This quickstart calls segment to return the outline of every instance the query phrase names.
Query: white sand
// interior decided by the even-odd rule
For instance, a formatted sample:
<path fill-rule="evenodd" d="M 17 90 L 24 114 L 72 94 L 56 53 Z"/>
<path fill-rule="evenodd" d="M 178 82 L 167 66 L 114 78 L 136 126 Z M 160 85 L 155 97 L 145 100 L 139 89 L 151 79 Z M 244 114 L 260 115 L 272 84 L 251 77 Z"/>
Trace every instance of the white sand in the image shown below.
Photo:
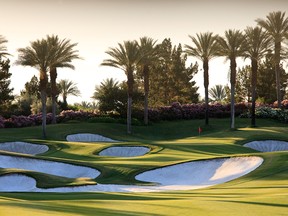
<path fill-rule="evenodd" d="M 119 142 L 115 140 L 96 134 L 85 133 L 81 133 L 79 134 L 75 134 L 67 135 L 66 139 L 67 141 L 76 142 Z"/>
<path fill-rule="evenodd" d="M 288 151 L 288 142 L 282 141 L 270 140 L 267 140 L 263 141 L 255 141 L 247 143 L 243 146 L 251 148 L 258 151 L 265 152 L 283 151 Z"/>
<path fill-rule="evenodd" d="M 0 168 L 13 168 L 27 170 L 32 171 L 41 172 L 53 175 L 66 177 L 71 178 L 77 178 L 82 177 L 95 178 L 101 174 L 98 170 L 92 168 L 64 163 L 45 160 L 36 159 L 21 157 L 2 155 L 0 155 Z"/>
<path fill-rule="evenodd" d="M 114 147 L 110 147 L 103 150 L 99 153 L 100 156 L 104 156 L 121 157 L 133 157 L 145 155 L 146 153 L 150 151 L 151 150 L 147 147 L 142 147 L 132 146 L 128 147 L 124 146 L 116 146 Z"/>
<path fill-rule="evenodd" d="M 63 187 L 47 189 L 41 189 L 36 187 L 35 181 L 33 178 L 16 174 L 12 175 L 0 176 L 0 182 L 1 186 L 0 191 L 5 192 L 17 191 L 44 192 L 95 192 L 99 191 L 110 192 L 152 192 L 161 191 L 184 190 L 189 190 L 207 187 L 218 184 L 224 183 L 240 177 L 254 170 L 262 164 L 263 160 L 262 158 L 253 156 L 254 157 L 240 157 L 220 159 L 207 160 L 184 163 L 157 169 L 145 172 L 136 176 L 136 179 L 143 181 L 153 182 L 158 183 L 154 186 L 122 185 L 102 184 L 74 187 Z M 21 186 L 16 183 L 21 180 Z M 13 185 L 6 187 L 2 185 L 8 185 Z"/>
<path fill-rule="evenodd" d="M 7 142 L 3 143 L 0 143 L 0 150 L 5 151 L 19 153 L 33 155 L 40 154 L 45 152 L 49 150 L 49 147 L 45 145 L 35 144 L 28 143 L 24 142 Z"/>

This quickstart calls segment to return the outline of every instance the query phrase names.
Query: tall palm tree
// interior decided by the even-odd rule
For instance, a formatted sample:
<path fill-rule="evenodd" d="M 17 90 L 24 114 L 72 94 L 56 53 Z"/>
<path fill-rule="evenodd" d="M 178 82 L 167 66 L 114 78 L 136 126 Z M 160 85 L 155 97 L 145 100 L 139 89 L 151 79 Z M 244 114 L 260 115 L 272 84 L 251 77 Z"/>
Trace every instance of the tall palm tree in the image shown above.
<path fill-rule="evenodd" d="M 251 122 L 251 126 L 256 126 L 255 111 L 256 93 L 257 75 L 258 67 L 258 63 L 265 55 L 270 48 L 271 46 L 271 39 L 267 33 L 262 30 L 262 28 L 258 27 L 253 28 L 248 26 L 245 30 L 246 44 L 246 51 L 244 52 L 244 56 L 245 58 L 249 58 L 251 59 L 252 79 L 251 83 L 252 89 L 252 93 Z"/>
<path fill-rule="evenodd" d="M 17 59 L 16 64 L 26 66 L 30 66 L 35 68 L 39 70 L 40 80 L 40 89 L 42 108 L 42 132 L 43 138 L 46 138 L 46 116 L 47 112 L 46 109 L 47 91 L 46 93 L 47 85 L 48 81 L 47 72 L 51 63 L 51 59 L 53 58 L 53 54 L 51 52 L 48 44 L 46 40 L 42 39 L 43 40 L 38 40 L 31 42 L 29 47 L 23 48 L 18 49 L 19 56 L 18 57 L 18 61 Z"/>
<path fill-rule="evenodd" d="M 48 35 L 46 40 L 51 49 L 54 53 L 54 57 L 52 62 L 51 62 L 49 74 L 50 74 L 51 89 L 52 105 L 52 123 L 56 123 L 56 104 L 57 96 L 59 92 L 57 88 L 57 81 L 56 83 L 57 75 L 57 67 L 58 67 L 65 68 L 63 67 L 69 68 L 74 70 L 75 68 L 71 63 L 72 60 L 76 59 L 80 59 L 79 54 L 78 56 L 78 51 L 74 49 L 77 44 L 77 43 L 70 44 L 70 40 L 65 39 L 61 40 L 60 41 L 59 37 L 54 35 L 50 36 Z"/>
<path fill-rule="evenodd" d="M 212 101 L 221 102 L 226 98 L 226 94 L 225 87 L 222 85 L 216 85 L 210 89 L 209 92 L 210 97 L 214 100 Z"/>
<path fill-rule="evenodd" d="M 218 36 L 216 35 L 214 36 L 212 32 L 208 32 L 204 33 L 196 34 L 196 37 L 194 37 L 189 35 L 192 41 L 194 46 L 185 45 L 186 50 L 185 51 L 188 55 L 193 56 L 199 59 L 203 62 L 204 77 L 205 99 L 205 124 L 208 125 L 209 123 L 209 98 L 208 94 L 209 80 L 209 61 L 213 58 L 217 56 L 218 56 L 219 44 L 218 46 L 217 40 Z"/>
<path fill-rule="evenodd" d="M 5 43 L 9 42 L 1 35 L 0 36 L 0 60 L 2 57 L 6 57 L 6 56 L 10 54 L 7 52 L 7 48 L 5 44 Z"/>
<path fill-rule="evenodd" d="M 127 77 L 127 84 L 128 88 L 127 92 L 128 96 L 127 103 L 127 134 L 131 134 L 131 126 L 132 104 L 133 87 L 134 81 L 134 72 L 139 61 L 140 57 L 139 52 L 138 45 L 136 41 L 124 41 L 123 45 L 119 43 L 118 44 L 119 47 L 115 48 L 109 48 L 109 50 L 105 52 L 112 57 L 110 58 L 112 59 L 106 59 L 100 64 L 103 66 L 109 66 L 113 67 L 118 68 L 124 71 Z"/>
<path fill-rule="evenodd" d="M 282 42 L 284 42 L 286 38 L 287 40 L 288 30 L 288 17 L 285 17 L 285 12 L 277 11 L 278 12 L 273 12 L 269 13 L 266 17 L 266 20 L 262 19 L 257 19 L 256 22 L 267 31 L 274 42 L 274 57 L 275 69 L 277 92 L 277 98 L 278 106 L 280 109 L 281 105 L 281 101 L 282 97 L 281 95 L 280 74 L 280 65 L 282 46 Z"/>
<path fill-rule="evenodd" d="M 236 73 L 236 69 L 237 65 L 236 60 L 237 57 L 243 56 L 245 49 L 245 38 L 241 32 L 242 31 L 236 30 L 227 30 L 229 31 L 225 31 L 225 33 L 224 37 L 219 37 L 218 39 L 219 47 L 220 45 L 219 54 L 221 56 L 225 56 L 230 62 L 230 74 L 231 94 L 231 129 L 235 129 L 235 95 Z"/>
<path fill-rule="evenodd" d="M 68 105 L 67 101 L 67 97 L 70 95 L 76 96 L 80 96 L 81 94 L 78 88 L 76 83 L 73 83 L 73 81 L 65 79 L 63 79 L 59 81 L 58 85 L 59 90 L 59 94 L 62 96 L 63 100 L 64 109 L 67 109 Z"/>
<path fill-rule="evenodd" d="M 148 126 L 148 107 L 149 87 L 149 78 L 150 68 L 158 59 L 158 54 L 157 49 L 155 45 L 157 41 L 156 41 L 151 38 L 147 37 L 141 37 L 140 40 L 139 47 L 140 55 L 140 59 L 139 63 L 144 82 L 144 124 Z"/>

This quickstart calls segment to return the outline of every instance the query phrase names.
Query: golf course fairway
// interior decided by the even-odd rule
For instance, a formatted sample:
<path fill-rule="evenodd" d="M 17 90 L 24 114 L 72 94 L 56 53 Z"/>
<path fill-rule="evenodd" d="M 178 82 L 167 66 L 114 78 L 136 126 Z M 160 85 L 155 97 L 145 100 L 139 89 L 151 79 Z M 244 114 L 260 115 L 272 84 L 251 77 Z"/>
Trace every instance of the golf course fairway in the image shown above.
<path fill-rule="evenodd" d="M 237 178 L 229 179 L 225 182 L 203 188 L 183 190 L 167 190 L 155 192 L 113 192 L 109 191 L 95 192 L 56 193 L 18 192 L 0 192 L 0 215 L 76 215 L 132 215 L 139 216 L 150 215 L 154 216 L 177 215 L 286 215 L 288 207 L 288 151 L 284 150 L 269 152 L 263 152 L 243 146 L 247 143 L 257 141 L 257 147 L 259 142 L 269 140 L 283 143 L 288 140 L 288 132 L 287 125 L 270 120 L 257 119 L 257 127 L 253 128 L 249 127 L 250 119 L 240 119 L 236 118 L 236 130 L 229 130 L 229 119 L 210 119 L 210 126 L 204 126 L 204 120 L 194 120 L 154 123 L 148 126 L 134 126 L 132 135 L 126 135 L 126 125 L 122 124 L 102 123 L 70 122 L 63 124 L 47 125 L 47 132 L 48 136 L 46 140 L 41 139 L 41 127 L 31 127 L 15 129 L 0 129 L 0 143 L 6 143 L 4 148 L 0 152 L 1 158 L 9 161 L 15 157 L 24 161 L 43 161 L 55 164 L 64 164 L 63 169 L 74 167 L 99 171 L 100 174 L 82 175 L 80 168 L 77 175 L 61 175 L 53 172 L 47 173 L 36 168 L 32 170 L 22 167 L 13 167 L 0 168 L 0 188 L 9 187 L 9 181 L 1 181 L 1 177 L 17 176 L 16 188 L 28 179 L 33 179 L 36 186 L 42 189 L 61 188 L 102 185 L 134 185 L 138 187 L 151 187 L 156 185 L 154 179 L 136 177 L 149 172 L 153 172 L 160 169 L 177 165 L 210 161 L 220 161 L 230 159 L 235 163 L 240 158 L 246 158 L 260 159 L 255 168 Z M 121 146 L 130 149 L 137 147 L 148 149 L 145 154 L 129 156 L 99 155 L 104 150 Z M 21 142 L 49 147 L 38 152 L 24 151 L 9 151 L 7 143 Z M 97 134 L 118 142 L 93 141 L 90 138 L 83 142 L 79 139 L 66 141 L 66 137 L 72 134 Z M 164 173 L 163 182 L 169 182 L 174 177 Z M 217 172 L 210 174 L 218 177 L 222 176 L 223 168 Z M 199 125 L 202 129 L 202 134 L 198 134 Z M 180 172 L 183 167 L 178 166 L 176 170 Z M 181 181 L 185 179 L 185 175 L 181 175 Z M 234 172 L 232 167 L 229 173 Z"/>

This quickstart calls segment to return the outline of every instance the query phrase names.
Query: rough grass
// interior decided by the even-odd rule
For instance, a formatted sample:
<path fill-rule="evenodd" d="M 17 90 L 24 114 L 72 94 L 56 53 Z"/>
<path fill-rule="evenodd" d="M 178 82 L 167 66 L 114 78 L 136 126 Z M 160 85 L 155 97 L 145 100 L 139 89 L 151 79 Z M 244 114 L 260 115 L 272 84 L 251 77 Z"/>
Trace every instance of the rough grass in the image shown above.
<path fill-rule="evenodd" d="M 241 155 L 257 155 L 263 157 L 265 161 L 258 169 L 247 175 L 227 183 L 204 189 L 187 191 L 152 193 L 51 193 L 47 194 L 41 193 L 0 193 L 0 215 L 70 215 L 131 215 L 135 216 L 154 215 L 250 215 L 287 215 L 288 199 L 288 152 L 260 153 L 242 146 L 246 142 L 254 140 L 263 140 L 267 139 L 288 140 L 287 125 L 267 120 L 257 120 L 258 128 L 249 128 L 250 121 L 246 119 L 236 119 L 237 130 L 229 130 L 229 119 L 211 119 L 208 127 L 203 126 L 203 120 L 164 122 L 151 125 L 147 127 L 143 126 L 133 126 L 133 135 L 126 135 L 126 126 L 121 124 L 93 123 L 76 122 L 56 125 L 47 125 L 48 140 L 41 140 L 41 127 L 14 129 L 0 129 L 0 142 L 9 141 L 22 141 L 36 143 L 44 143 L 49 145 L 50 151 L 37 157 L 42 159 L 55 160 L 95 167 L 104 173 L 95 180 L 102 183 L 141 184 L 132 178 L 138 173 L 153 168 L 187 161 Z M 119 145 L 115 143 L 73 143 L 65 141 L 66 135 L 75 133 L 96 133 L 117 140 L 121 140 L 120 145 L 143 145 L 151 147 L 152 151 L 148 155 L 132 158 L 123 158 L 101 157 L 96 154 L 108 146 Z M 76 184 L 92 183 L 84 179 L 70 179 L 60 178 L 39 173 L 27 172 L 32 176 L 36 178 L 40 186 L 45 187 Z M 199 125 L 203 128 L 203 132 L 199 137 L 198 132 Z M 15 170 L 0 170 L 0 173 L 15 172 Z"/>

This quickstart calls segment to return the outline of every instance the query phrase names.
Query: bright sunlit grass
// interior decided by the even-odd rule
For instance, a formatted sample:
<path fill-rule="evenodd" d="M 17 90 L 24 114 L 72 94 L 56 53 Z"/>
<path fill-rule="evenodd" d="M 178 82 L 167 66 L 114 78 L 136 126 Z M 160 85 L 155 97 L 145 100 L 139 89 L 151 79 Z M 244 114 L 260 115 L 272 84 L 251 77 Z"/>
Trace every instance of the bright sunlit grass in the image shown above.
<path fill-rule="evenodd" d="M 138 216 L 147 215 L 231 215 L 283 215 L 287 213 L 288 202 L 287 198 L 288 194 L 288 152 L 260 153 L 242 146 L 246 142 L 256 140 L 274 139 L 279 140 L 288 140 L 287 125 L 267 120 L 257 120 L 258 128 L 249 128 L 250 121 L 246 119 L 236 119 L 237 130 L 229 130 L 229 119 L 211 119 L 209 126 L 205 127 L 202 120 L 168 122 L 156 123 L 148 127 L 142 126 L 133 126 L 133 135 L 127 135 L 125 125 L 116 124 L 82 123 L 84 122 L 53 125 L 47 126 L 48 140 L 41 140 L 41 127 L 14 129 L 0 129 L 0 142 L 9 141 L 23 141 L 35 143 L 45 143 L 50 147 L 50 151 L 36 157 L 95 167 L 101 171 L 102 175 L 95 180 L 100 183 L 139 184 L 133 177 L 138 173 L 154 168 L 187 161 L 244 155 L 256 155 L 264 158 L 264 163 L 256 170 L 238 179 L 209 188 L 196 190 L 150 193 L 68 193 L 0 193 L 0 215 L 92 215 L 134 215 Z M 150 147 L 152 151 L 145 156 L 129 158 L 102 157 L 97 154 L 104 148 L 117 145 L 137 145 Z M 92 184 L 96 182 L 83 178 L 75 179 L 63 178 L 35 172 L 22 171 L 34 177 L 37 181 L 40 187 L 47 187 Z M 74 133 L 96 133 L 117 140 L 121 140 L 121 143 L 78 143 L 65 141 L 66 135 Z M 18 172 L 17 170 L 1 170 L 1 173 Z M 199 137 L 198 130 L 199 125 L 204 129 Z"/>

